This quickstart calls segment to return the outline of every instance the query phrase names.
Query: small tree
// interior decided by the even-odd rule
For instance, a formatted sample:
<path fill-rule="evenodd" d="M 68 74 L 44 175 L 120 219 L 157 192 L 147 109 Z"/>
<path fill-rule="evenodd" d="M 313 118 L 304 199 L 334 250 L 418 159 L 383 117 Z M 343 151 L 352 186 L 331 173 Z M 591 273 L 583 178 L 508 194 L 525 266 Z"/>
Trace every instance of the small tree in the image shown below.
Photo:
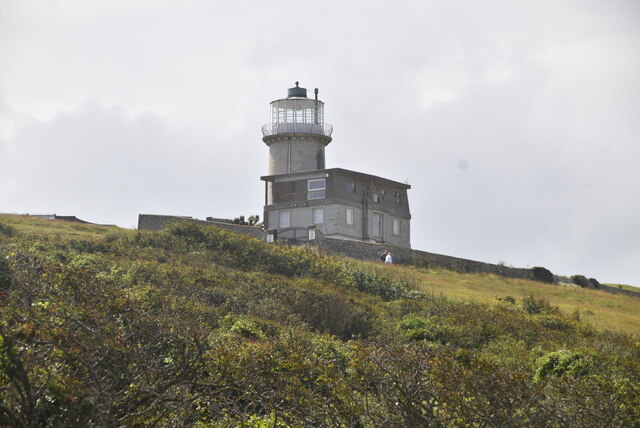
<path fill-rule="evenodd" d="M 235 218 L 231 220 L 230 221 L 234 224 L 252 226 L 257 226 L 259 227 L 263 225 L 260 221 L 260 216 L 256 215 L 249 216 L 248 220 L 249 221 L 245 220 L 245 216 L 241 215 L 241 216 Z"/>

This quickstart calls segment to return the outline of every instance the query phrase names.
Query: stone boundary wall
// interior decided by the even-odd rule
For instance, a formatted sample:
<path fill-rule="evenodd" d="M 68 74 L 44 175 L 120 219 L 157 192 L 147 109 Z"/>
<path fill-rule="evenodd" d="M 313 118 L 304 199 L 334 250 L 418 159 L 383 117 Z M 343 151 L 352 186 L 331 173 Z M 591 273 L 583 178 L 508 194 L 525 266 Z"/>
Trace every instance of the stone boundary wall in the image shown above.
<path fill-rule="evenodd" d="M 640 293 L 630 290 L 618 288 L 603 284 L 600 284 L 599 288 L 596 288 L 613 294 L 620 294 L 629 296 L 638 297 L 640 298 Z"/>
<path fill-rule="evenodd" d="M 482 273 L 495 274 L 512 278 L 533 279 L 533 273 L 531 269 L 508 267 L 449 256 L 382 244 L 330 238 L 324 237 L 317 231 L 317 246 L 339 254 L 364 260 L 380 260 L 380 256 L 385 249 L 391 252 L 394 263 L 403 264 L 410 264 L 423 267 L 439 267 L 465 273 Z"/>
<path fill-rule="evenodd" d="M 326 251 L 363 260 L 376 261 L 380 260 L 380 256 L 385 249 L 391 251 L 394 263 L 399 264 L 410 264 L 421 267 L 438 267 L 464 273 L 483 273 L 499 275 L 505 277 L 534 280 L 532 269 L 518 268 L 493 264 L 406 248 L 382 244 L 325 237 L 320 230 L 316 230 L 316 240 L 311 242 L 313 246 Z M 166 215 L 158 215 L 140 214 L 138 221 L 138 230 L 160 230 L 169 220 L 184 220 L 203 225 L 218 227 L 236 233 L 245 234 L 261 240 L 266 240 L 266 232 L 262 229 L 252 226 L 245 226 L 219 221 L 208 221 L 185 217 Z M 640 293 L 601 284 L 599 289 L 614 294 L 622 294 L 640 298 Z M 555 275 L 556 280 L 563 280 L 570 283 L 571 279 Z"/>
<path fill-rule="evenodd" d="M 156 231 L 161 229 L 165 224 L 172 220 L 183 220 L 198 224 L 209 226 L 213 226 L 236 233 L 248 235 L 261 240 L 266 240 L 266 232 L 260 228 L 253 226 L 247 226 L 224 222 L 200 220 L 190 217 L 186 217 L 167 215 L 159 215 L 139 214 L 138 223 L 138 230 L 152 230 Z"/>

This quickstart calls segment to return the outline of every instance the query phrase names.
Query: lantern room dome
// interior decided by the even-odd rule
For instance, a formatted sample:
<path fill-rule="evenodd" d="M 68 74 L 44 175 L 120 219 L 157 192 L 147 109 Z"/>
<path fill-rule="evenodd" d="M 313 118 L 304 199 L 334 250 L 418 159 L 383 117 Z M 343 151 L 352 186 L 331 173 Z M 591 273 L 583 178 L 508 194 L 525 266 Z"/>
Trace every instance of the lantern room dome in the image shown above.
<path fill-rule="evenodd" d="M 303 88 L 299 87 L 299 83 L 297 80 L 295 83 L 296 86 L 288 89 L 287 98 L 300 97 L 306 98 L 307 96 L 307 92 L 306 88 Z"/>

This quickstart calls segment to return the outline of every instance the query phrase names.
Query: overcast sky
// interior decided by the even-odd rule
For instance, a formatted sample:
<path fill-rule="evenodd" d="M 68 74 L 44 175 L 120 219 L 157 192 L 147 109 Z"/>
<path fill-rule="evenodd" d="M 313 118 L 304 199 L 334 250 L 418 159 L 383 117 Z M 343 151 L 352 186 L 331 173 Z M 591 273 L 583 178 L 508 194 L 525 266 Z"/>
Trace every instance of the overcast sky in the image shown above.
<path fill-rule="evenodd" d="M 283 97 L 296 80 L 309 89 L 319 88 L 327 122 L 334 126 L 333 142 L 326 148 L 327 168 L 339 167 L 411 183 L 412 248 L 494 263 L 502 262 L 519 267 L 543 266 L 560 275 L 582 274 L 602 281 L 640 285 L 640 2 L 636 0 L 434 1 L 318 1 L 0 0 L 0 212 L 71 214 L 92 222 L 136 227 L 138 213 L 225 217 L 263 213 L 264 189 L 260 176 L 267 174 L 268 148 L 261 140 L 261 126 L 270 120 L 269 102 Z"/>

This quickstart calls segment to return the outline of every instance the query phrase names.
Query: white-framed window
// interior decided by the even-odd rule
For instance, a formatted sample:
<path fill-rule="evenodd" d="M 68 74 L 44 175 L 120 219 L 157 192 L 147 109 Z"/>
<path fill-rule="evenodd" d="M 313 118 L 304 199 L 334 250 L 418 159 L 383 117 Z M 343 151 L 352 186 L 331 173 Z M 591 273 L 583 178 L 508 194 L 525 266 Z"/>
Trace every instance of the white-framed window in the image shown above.
<path fill-rule="evenodd" d="M 322 199 L 325 198 L 325 192 L 323 189 L 322 191 L 308 192 L 307 194 L 308 200 Z"/>
<path fill-rule="evenodd" d="M 323 178 L 319 179 L 314 179 L 308 180 L 307 185 L 307 190 L 310 191 L 324 190 L 325 188 L 325 180 L 326 179 Z"/>
<path fill-rule="evenodd" d="M 313 224 L 323 224 L 324 222 L 324 207 L 319 207 L 317 208 L 313 208 L 312 210 Z"/>
<path fill-rule="evenodd" d="M 383 236 L 383 218 L 382 214 L 374 213 L 373 214 L 372 231 L 372 235 L 380 237 Z"/>
<path fill-rule="evenodd" d="M 380 202 L 380 198 L 378 193 L 374 193 L 373 196 L 373 201 L 374 203 L 378 203 Z"/>
<path fill-rule="evenodd" d="M 290 227 L 290 211 L 279 211 L 278 214 L 278 227 Z"/>
<path fill-rule="evenodd" d="M 398 236 L 401 235 L 401 223 L 400 219 L 396 218 L 393 218 L 393 227 L 392 225 L 393 234 Z"/>
<path fill-rule="evenodd" d="M 354 225 L 354 215 L 353 217 L 354 212 L 353 208 L 346 208 L 346 224 L 349 225 Z"/>

